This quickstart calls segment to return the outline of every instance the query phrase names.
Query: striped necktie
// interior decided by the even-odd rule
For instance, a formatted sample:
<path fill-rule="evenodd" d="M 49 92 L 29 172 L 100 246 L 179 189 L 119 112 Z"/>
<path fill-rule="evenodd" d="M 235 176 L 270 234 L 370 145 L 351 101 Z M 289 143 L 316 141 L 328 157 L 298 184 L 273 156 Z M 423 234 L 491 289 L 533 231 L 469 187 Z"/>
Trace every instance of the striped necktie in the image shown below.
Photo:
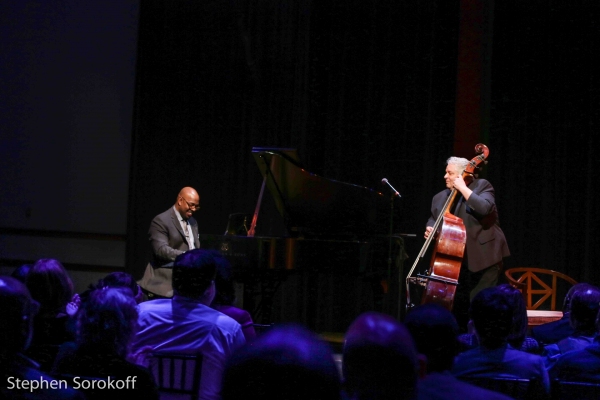
<path fill-rule="evenodd" d="M 185 235 L 187 239 L 189 246 L 190 250 L 194 248 L 194 245 L 193 238 L 190 238 L 190 235 L 189 224 L 187 220 L 183 220 L 184 232 Z"/>

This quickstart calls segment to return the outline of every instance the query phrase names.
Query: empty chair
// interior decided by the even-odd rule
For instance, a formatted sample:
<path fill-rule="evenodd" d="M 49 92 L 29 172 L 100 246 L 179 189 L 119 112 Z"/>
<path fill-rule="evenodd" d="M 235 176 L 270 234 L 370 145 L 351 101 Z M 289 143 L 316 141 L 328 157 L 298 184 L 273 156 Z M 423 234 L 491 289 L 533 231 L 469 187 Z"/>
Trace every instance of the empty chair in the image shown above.
<path fill-rule="evenodd" d="M 574 279 L 562 273 L 555 271 L 541 268 L 529 267 L 519 267 L 517 268 L 506 269 L 505 274 L 509 283 L 521 291 L 525 298 L 528 310 L 542 309 L 547 307 L 552 311 L 556 311 L 557 301 L 559 294 L 561 285 L 569 287 L 578 283 Z"/>

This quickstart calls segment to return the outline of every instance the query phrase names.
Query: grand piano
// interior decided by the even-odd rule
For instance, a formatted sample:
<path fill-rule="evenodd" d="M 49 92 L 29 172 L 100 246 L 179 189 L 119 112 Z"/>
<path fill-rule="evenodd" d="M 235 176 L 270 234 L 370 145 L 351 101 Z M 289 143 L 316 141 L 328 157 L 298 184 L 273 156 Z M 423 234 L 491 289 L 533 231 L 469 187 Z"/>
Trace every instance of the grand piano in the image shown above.
<path fill-rule="evenodd" d="M 398 278 L 405 258 L 403 236 L 390 234 L 394 199 L 372 189 L 321 177 L 306 170 L 302 165 L 295 149 L 269 148 L 254 147 L 252 152 L 263 181 L 254 214 L 239 213 L 230 215 L 228 227 L 224 235 L 201 235 L 202 247 L 218 249 L 233 265 L 234 279 L 244 288 L 237 294 L 244 308 L 251 312 L 255 322 L 264 323 L 293 322 L 301 323 L 316 331 L 325 332 L 343 332 L 357 315 L 366 310 L 375 310 L 395 314 L 400 308 L 398 301 L 400 287 Z M 283 234 L 275 236 L 266 234 L 268 219 L 261 220 L 265 187 L 270 194 L 273 205 L 284 229 Z"/>

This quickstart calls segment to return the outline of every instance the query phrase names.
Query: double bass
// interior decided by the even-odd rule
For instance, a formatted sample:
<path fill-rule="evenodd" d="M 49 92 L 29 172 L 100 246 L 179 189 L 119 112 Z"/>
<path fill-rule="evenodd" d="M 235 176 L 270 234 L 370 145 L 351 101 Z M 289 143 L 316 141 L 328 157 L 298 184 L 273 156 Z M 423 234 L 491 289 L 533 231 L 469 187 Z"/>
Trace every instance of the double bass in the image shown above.
<path fill-rule="evenodd" d="M 454 205 L 458 193 L 457 189 L 453 188 L 433 227 L 432 233 L 428 237 L 406 278 L 406 288 L 407 308 L 413 307 L 410 298 L 410 283 L 414 283 L 424 287 L 421 304 L 432 303 L 440 304 L 448 310 L 452 310 L 457 285 L 464 253 L 466 241 L 466 231 L 462 219 L 454 215 L 450 211 Z M 473 180 L 475 171 L 483 163 L 487 163 L 486 159 L 490 153 L 486 145 L 480 143 L 475 146 L 475 151 L 478 155 L 470 160 L 462 175 L 463 180 L 468 184 Z M 430 245 L 435 239 L 435 245 L 431 259 L 430 267 L 426 275 L 414 277 L 412 275 L 418 263 L 424 256 Z"/>

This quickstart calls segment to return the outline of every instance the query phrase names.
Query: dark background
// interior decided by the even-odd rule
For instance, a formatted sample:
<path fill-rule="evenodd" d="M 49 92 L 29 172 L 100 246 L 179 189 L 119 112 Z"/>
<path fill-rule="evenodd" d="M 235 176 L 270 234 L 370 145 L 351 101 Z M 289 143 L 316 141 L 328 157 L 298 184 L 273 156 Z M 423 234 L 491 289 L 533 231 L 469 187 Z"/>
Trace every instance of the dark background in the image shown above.
<path fill-rule="evenodd" d="M 173 204 L 177 191 L 186 184 L 195 187 L 202 196 L 202 208 L 197 214 L 203 232 L 222 233 L 230 212 L 253 212 L 262 180 L 251 154 L 252 146 L 295 147 L 308 170 L 325 177 L 383 190 L 379 181 L 385 176 L 403 196 L 397 203 L 395 232 L 418 233 L 417 239 L 407 239 L 408 255 L 414 257 L 422 243 L 421 236 L 433 194 L 442 189 L 445 163 L 461 133 L 454 130 L 460 4 L 456 1 L 360 1 L 273 1 L 143 2 L 141 11 L 130 195 L 129 236 L 131 268 L 139 268 L 146 261 L 138 256 L 144 252 L 146 225 L 153 215 Z M 495 186 L 501 223 L 512 253 L 507 266 L 538 266 L 563 272 L 578 280 L 600 282 L 596 266 L 598 212 L 593 199 L 600 86 L 594 56 L 599 46 L 598 6 L 592 2 L 496 2 L 493 14 L 493 41 L 490 72 L 489 132 L 480 132 L 491 152 L 484 174 Z M 474 151 L 456 155 L 472 159 Z"/>
<path fill-rule="evenodd" d="M 494 184 L 501 223 L 512 254 L 505 266 L 537 266 L 566 273 L 577 280 L 599 284 L 597 232 L 600 215 L 594 201 L 600 101 L 600 89 L 597 59 L 600 35 L 600 6 L 594 1 L 483 2 L 489 10 L 481 22 L 486 44 L 483 67 L 460 60 L 461 18 L 476 1 L 243 0 L 239 1 L 145 0 L 128 6 L 136 12 L 136 32 L 112 22 L 115 9 L 74 9 L 69 1 L 56 2 L 73 15 L 85 15 L 86 27 L 60 33 L 67 47 L 90 50 L 77 52 L 80 59 L 94 60 L 92 70 L 107 71 L 119 48 L 120 60 L 135 60 L 135 73 L 114 86 L 128 91 L 116 106 L 102 79 L 93 79 L 98 85 L 70 87 L 70 92 L 86 94 L 67 101 L 75 106 L 51 117 L 66 121 L 69 131 L 66 142 L 84 144 L 90 155 L 64 151 L 59 133 L 27 126 L 38 116 L 18 91 L 2 104 L 3 159 L 2 234 L 43 234 L 49 230 L 74 236 L 92 233 L 117 236 L 127 247 L 122 267 L 140 277 L 148 256 L 147 232 L 150 219 L 172 205 L 181 187 L 190 185 L 200 192 L 202 207 L 196 214 L 202 234 L 223 234 L 230 212 L 253 213 L 263 179 L 250 151 L 256 146 L 296 148 L 306 169 L 318 175 L 387 192 L 380 179 L 386 177 L 403 196 L 394 202 L 394 233 L 415 233 L 417 238 L 404 238 L 409 267 L 420 249 L 432 195 L 442 189 L 445 161 L 451 154 L 472 159 L 476 142 L 484 142 L 490 149 L 489 163 L 481 174 Z M 477 137 L 465 131 L 464 115 L 457 76 L 473 67 L 483 76 Z M 23 58 L 18 46 L 3 45 L 5 60 L 27 60 L 2 65 L 9 82 L 27 82 L 29 76 L 46 70 L 38 57 Z M 27 1 L 31 9 L 18 10 L 19 16 L 37 15 L 25 28 L 63 25 L 56 10 L 42 2 Z M 266 193 L 256 235 L 272 233 L 278 222 Z M 34 87 L 48 99 L 35 106 L 42 111 L 62 89 L 49 84 Z M 98 150 L 105 156 L 93 158 L 92 175 L 64 176 L 64 171 L 77 171 Z M 82 69 L 67 57 L 55 63 L 64 76 Z M 20 38 L 22 25 L 4 16 L 2 30 Z M 21 180 L 15 171 L 43 171 L 41 179 Z M 34 151 L 22 156 L 11 148 L 24 140 Z M 27 262 L 27 256 L 8 256 L 3 252 L 4 263 Z M 78 32 L 94 31 L 92 48 Z M 33 218 L 13 218 L 26 209 L 33 210 Z M 93 107 L 95 100 L 111 107 Z M 134 39 L 138 49 L 125 45 Z M 55 61 L 56 52 L 46 56 Z"/>

